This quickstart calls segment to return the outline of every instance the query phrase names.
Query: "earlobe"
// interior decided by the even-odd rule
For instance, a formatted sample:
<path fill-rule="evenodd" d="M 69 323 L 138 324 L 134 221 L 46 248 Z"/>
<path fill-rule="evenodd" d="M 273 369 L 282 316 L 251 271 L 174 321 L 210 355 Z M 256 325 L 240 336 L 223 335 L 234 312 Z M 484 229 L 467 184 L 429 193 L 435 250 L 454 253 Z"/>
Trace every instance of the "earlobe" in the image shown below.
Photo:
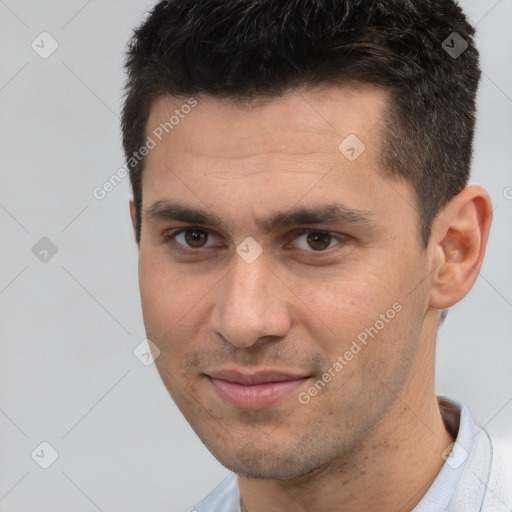
<path fill-rule="evenodd" d="M 432 283 L 430 298 L 430 306 L 439 309 L 444 309 L 450 307 L 461 300 L 469 291 L 475 282 L 482 264 L 492 221 L 492 205 L 488 193 L 482 188 L 478 186 L 469 186 L 464 189 L 452 199 L 439 215 L 435 223 L 433 233 L 438 233 L 437 241 L 434 235 L 432 241 L 435 245 L 434 250 Z"/>

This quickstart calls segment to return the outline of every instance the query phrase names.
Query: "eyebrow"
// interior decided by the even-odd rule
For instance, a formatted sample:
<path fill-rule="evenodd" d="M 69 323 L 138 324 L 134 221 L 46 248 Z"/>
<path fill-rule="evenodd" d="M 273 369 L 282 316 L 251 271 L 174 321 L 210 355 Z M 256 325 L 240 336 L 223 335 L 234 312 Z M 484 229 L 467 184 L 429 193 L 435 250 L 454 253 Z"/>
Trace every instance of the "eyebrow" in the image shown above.
<path fill-rule="evenodd" d="M 374 225 L 378 223 L 375 214 L 367 210 L 356 210 L 339 203 L 331 203 L 323 205 L 298 208 L 287 211 L 274 212 L 266 218 L 256 220 L 257 226 L 265 232 L 270 232 L 277 229 L 298 225 L 321 224 L 359 224 Z M 216 214 L 206 209 L 189 206 L 165 200 L 158 200 L 143 211 L 146 221 L 180 221 L 185 223 L 206 225 L 215 228 L 225 227 L 230 231 L 234 231 L 232 223 L 224 220 Z"/>

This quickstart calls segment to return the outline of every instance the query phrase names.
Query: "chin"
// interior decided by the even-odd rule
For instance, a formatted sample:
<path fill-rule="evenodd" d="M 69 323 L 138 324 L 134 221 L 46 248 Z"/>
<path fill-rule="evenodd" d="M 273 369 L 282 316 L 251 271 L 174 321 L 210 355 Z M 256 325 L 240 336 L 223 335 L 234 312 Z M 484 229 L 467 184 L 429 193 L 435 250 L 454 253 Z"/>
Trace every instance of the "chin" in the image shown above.
<path fill-rule="evenodd" d="M 219 453 L 211 450 L 212 453 L 222 465 L 236 474 L 247 478 L 280 480 L 287 479 L 307 474 L 319 468 L 326 460 L 313 460 L 312 456 L 308 457 L 300 448 L 290 448 L 290 453 L 279 452 L 273 447 L 266 449 L 249 442 L 239 450 L 233 453 Z"/>

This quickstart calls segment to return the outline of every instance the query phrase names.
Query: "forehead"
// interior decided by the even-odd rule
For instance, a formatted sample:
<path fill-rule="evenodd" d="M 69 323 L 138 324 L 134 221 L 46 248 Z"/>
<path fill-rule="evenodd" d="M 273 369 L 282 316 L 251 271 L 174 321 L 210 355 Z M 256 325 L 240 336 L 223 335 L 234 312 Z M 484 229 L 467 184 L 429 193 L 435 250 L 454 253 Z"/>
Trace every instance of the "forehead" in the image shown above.
<path fill-rule="evenodd" d="M 196 106 L 189 108 L 190 98 L 161 97 L 154 101 L 150 110 L 146 131 L 148 136 L 160 127 L 161 137 L 191 154 L 198 153 L 205 157 L 222 155 L 232 158 L 244 158 L 259 147 L 268 152 L 299 153 L 336 152 L 339 144 L 348 134 L 354 134 L 364 140 L 367 147 L 371 145 L 388 97 L 387 91 L 383 88 L 367 84 L 327 86 L 297 89 L 278 97 L 241 102 L 230 99 L 218 99 L 203 94 L 195 98 Z"/>
<path fill-rule="evenodd" d="M 225 219 L 235 214 L 234 222 L 254 229 L 258 219 L 270 219 L 273 214 L 288 212 L 299 206 L 318 208 L 328 204 L 339 203 L 351 209 L 379 218 L 387 214 L 395 214 L 397 197 L 382 179 L 378 166 L 378 151 L 381 135 L 381 118 L 386 109 L 388 93 L 380 87 L 363 85 L 357 86 L 336 86 L 296 90 L 277 98 L 245 104 L 203 96 L 179 99 L 166 96 L 155 101 L 151 109 L 145 136 L 153 138 L 156 144 L 147 156 L 143 179 L 143 206 L 146 211 L 155 203 L 165 201 L 204 210 L 209 209 Z M 402 190 L 399 195 L 406 197 L 410 191 Z M 411 217 L 410 203 L 406 214 Z"/>

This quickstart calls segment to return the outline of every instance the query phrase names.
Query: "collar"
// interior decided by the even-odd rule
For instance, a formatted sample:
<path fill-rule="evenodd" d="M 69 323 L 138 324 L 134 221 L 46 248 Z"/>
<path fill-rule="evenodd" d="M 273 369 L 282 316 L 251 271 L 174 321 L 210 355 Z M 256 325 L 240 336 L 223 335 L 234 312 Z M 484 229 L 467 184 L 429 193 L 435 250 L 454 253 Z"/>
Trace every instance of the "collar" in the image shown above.
<path fill-rule="evenodd" d="M 447 512 L 459 512 L 463 510 L 479 511 L 484 501 L 490 472 L 492 451 L 489 437 L 484 430 L 478 428 L 465 405 L 455 400 L 439 395 L 438 402 L 443 420 L 448 431 L 455 437 L 455 441 L 442 454 L 445 462 L 437 476 L 425 495 L 412 512 L 429 512 L 433 510 Z"/>

